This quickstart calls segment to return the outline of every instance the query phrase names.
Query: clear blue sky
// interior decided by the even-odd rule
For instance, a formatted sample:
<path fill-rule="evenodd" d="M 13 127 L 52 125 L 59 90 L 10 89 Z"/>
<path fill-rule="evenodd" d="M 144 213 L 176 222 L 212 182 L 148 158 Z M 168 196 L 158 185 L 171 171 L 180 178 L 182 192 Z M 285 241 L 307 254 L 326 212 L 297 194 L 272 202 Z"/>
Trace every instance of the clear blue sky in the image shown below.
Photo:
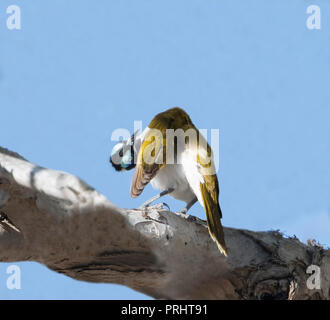
<path fill-rule="evenodd" d="M 66 171 L 79 176 L 108 197 L 111 202 L 123 207 L 135 207 L 156 193 L 150 185 L 138 199 L 129 199 L 129 189 L 132 172 L 121 174 L 114 172 L 107 161 L 113 144 L 110 140 L 112 131 L 120 127 L 133 130 L 133 120 L 142 120 L 145 127 L 155 114 L 173 106 L 184 107 L 198 128 L 220 128 L 220 168 L 219 175 L 224 226 L 257 230 L 279 229 L 288 235 L 295 235 L 303 241 L 313 237 L 325 245 L 330 245 L 330 125 L 330 93 L 329 88 L 330 66 L 330 5 L 329 1 L 277 0 L 270 1 L 220 0 L 199 1 L 91 0 L 52 0 L 14 1 L 2 0 L 0 4 L 0 145 L 19 153 L 31 161 L 46 167 Z M 147 297 L 123 286 L 80 282 L 55 273 L 36 263 L 18 263 L 22 272 L 22 290 L 11 291 L 6 288 L 6 267 L 10 264 L 0 264 L 0 299 L 58 299 L 139 299 Z M 10 31 L 6 28 L 6 7 L 12 4 L 20 5 L 22 12 L 22 30 Z M 306 26 L 306 7 L 315 3 L 321 7 L 321 30 L 309 30 Z M 173 210 L 182 208 L 184 203 L 165 198 Z M 190 213 L 204 218 L 203 209 L 197 203 Z"/>

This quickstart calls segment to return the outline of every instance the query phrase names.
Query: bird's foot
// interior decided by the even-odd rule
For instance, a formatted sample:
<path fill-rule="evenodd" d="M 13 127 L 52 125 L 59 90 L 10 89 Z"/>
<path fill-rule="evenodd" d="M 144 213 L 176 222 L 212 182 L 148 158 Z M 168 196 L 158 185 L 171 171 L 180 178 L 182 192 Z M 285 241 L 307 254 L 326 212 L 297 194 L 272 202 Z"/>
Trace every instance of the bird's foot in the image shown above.
<path fill-rule="evenodd" d="M 153 220 L 152 218 L 148 216 L 148 211 L 155 210 L 164 210 L 164 207 L 168 207 L 167 208 L 170 212 L 170 208 L 168 204 L 164 203 L 157 203 L 159 204 L 151 205 L 143 205 L 138 208 L 138 209 L 142 211 L 142 216 L 146 219 Z"/>
<path fill-rule="evenodd" d="M 154 210 L 163 210 L 165 206 L 170 212 L 170 208 L 168 204 L 164 203 L 156 203 L 158 204 L 150 205 L 143 205 L 139 207 L 139 210 L 147 211 Z"/>
<path fill-rule="evenodd" d="M 188 210 L 189 209 L 185 208 L 180 211 L 178 212 L 181 214 L 187 215 Z"/>
<path fill-rule="evenodd" d="M 166 203 L 157 203 L 159 204 L 155 204 L 153 207 L 154 209 L 159 210 L 164 210 L 166 206 L 166 208 L 170 211 L 171 210 L 168 204 Z"/>
<path fill-rule="evenodd" d="M 196 217 L 188 214 L 187 212 L 188 212 L 187 208 L 186 208 L 182 209 L 183 210 L 177 212 L 177 215 L 181 216 L 183 218 L 189 221 L 196 221 Z"/>
<path fill-rule="evenodd" d="M 197 218 L 195 216 L 189 215 L 187 213 L 187 218 L 185 218 L 189 221 L 197 221 Z"/>

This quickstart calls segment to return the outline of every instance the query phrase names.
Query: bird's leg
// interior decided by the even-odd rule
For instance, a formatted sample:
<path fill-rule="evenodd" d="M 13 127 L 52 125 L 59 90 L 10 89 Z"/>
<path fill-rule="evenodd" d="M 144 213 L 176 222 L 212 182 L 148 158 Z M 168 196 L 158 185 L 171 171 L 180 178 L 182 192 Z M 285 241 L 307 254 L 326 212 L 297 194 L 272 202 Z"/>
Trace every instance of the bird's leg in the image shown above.
<path fill-rule="evenodd" d="M 168 188 L 157 195 L 148 200 L 142 204 L 139 208 L 139 209 L 143 209 L 147 207 L 153 202 L 158 199 L 174 191 L 174 188 Z M 168 205 L 166 203 L 165 205 L 170 209 Z"/>
<path fill-rule="evenodd" d="M 180 211 L 180 213 L 185 214 L 187 214 L 188 210 L 198 201 L 197 197 L 194 197 L 186 206 L 185 208 Z"/>

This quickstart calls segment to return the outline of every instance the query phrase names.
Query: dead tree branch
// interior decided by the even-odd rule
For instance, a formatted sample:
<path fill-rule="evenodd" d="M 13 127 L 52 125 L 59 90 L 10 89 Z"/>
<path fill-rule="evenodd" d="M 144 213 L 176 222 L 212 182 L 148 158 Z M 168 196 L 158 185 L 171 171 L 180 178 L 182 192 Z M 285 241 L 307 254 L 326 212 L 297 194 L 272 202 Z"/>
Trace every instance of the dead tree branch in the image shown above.
<path fill-rule="evenodd" d="M 55 271 L 79 280 L 122 284 L 155 298 L 168 299 L 330 299 L 330 252 L 317 245 L 306 245 L 293 238 L 286 238 L 278 231 L 258 232 L 229 228 L 225 228 L 226 241 L 230 250 L 228 258 L 223 257 L 209 236 L 205 222 L 199 219 L 188 219 L 182 215 L 155 208 L 146 213 L 135 209 L 121 209 L 110 202 L 102 195 L 78 178 L 70 174 L 40 167 L 25 160 L 16 154 L 0 147 L 0 209 L 3 213 L 0 219 L 0 261 L 6 262 L 19 261 L 35 261 L 43 264 Z M 308 289 L 307 280 L 311 275 L 306 273 L 307 267 L 312 264 L 320 267 L 321 289 Z"/>

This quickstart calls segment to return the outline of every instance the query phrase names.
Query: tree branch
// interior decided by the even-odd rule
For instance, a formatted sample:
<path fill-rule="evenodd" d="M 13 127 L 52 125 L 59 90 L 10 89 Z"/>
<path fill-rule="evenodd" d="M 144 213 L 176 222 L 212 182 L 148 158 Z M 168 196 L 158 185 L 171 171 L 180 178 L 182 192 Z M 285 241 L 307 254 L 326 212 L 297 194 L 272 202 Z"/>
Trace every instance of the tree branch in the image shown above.
<path fill-rule="evenodd" d="M 17 154 L 0 147 L 0 208 L 8 219 L 20 232 L 11 227 L 5 220 L 0 220 L 0 261 L 6 262 L 17 261 L 35 261 L 43 264 L 53 270 L 79 280 L 122 284 L 155 298 L 178 299 L 330 299 L 330 252 L 317 245 L 306 245 L 293 238 L 285 238 L 279 231 L 258 232 L 229 228 L 225 228 L 226 241 L 230 251 L 228 259 L 221 255 L 214 242 L 210 239 L 205 221 L 192 217 L 188 219 L 184 215 L 171 212 L 155 207 L 145 212 L 135 209 L 122 209 L 109 202 L 106 198 L 80 179 L 70 174 L 40 167 L 27 161 Z M 311 275 L 306 273 L 306 268 L 312 264 L 319 266 L 321 271 L 321 290 L 312 290 L 307 288 L 306 281 Z"/>

